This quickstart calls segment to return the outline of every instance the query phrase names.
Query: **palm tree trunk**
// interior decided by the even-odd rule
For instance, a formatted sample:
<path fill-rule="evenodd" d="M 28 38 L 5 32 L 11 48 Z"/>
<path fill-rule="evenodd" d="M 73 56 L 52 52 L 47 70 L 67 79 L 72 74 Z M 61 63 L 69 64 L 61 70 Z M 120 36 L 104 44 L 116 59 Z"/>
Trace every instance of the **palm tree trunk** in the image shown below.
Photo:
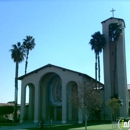
<path fill-rule="evenodd" d="M 15 70 L 16 68 L 15 73 L 15 101 L 14 114 L 14 121 L 18 120 L 17 119 L 17 106 L 18 92 L 18 62 L 16 62 L 16 66 Z"/>
<path fill-rule="evenodd" d="M 95 86 L 97 90 L 97 54 L 95 54 L 95 79 L 96 81 Z"/>
<path fill-rule="evenodd" d="M 98 85 L 100 91 L 100 55 L 98 53 L 98 78 L 99 84 Z"/>
<path fill-rule="evenodd" d="M 100 57 L 98 53 L 98 80 L 100 83 Z"/>
<path fill-rule="evenodd" d="M 29 50 L 28 48 L 27 53 L 25 64 L 25 75 L 27 73 L 27 69 L 28 61 Z"/>

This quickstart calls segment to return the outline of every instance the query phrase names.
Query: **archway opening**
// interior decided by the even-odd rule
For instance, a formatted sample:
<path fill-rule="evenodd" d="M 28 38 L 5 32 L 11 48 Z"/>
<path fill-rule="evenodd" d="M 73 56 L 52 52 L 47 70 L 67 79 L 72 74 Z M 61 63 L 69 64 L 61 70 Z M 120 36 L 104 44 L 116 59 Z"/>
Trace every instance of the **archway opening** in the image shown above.
<path fill-rule="evenodd" d="M 34 90 L 35 88 L 33 84 L 30 83 L 26 85 L 25 90 L 26 95 L 25 98 L 25 113 L 24 120 L 33 120 L 34 118 L 34 104 L 35 94 Z"/>
<path fill-rule="evenodd" d="M 78 86 L 76 82 L 72 81 L 70 81 L 69 83 L 68 81 L 67 88 L 67 120 L 70 121 L 78 121 L 78 108 L 75 106 L 73 104 L 71 100 L 71 96 L 74 91 L 77 92 L 78 95 Z"/>
<path fill-rule="evenodd" d="M 29 86 L 27 84 L 26 89 L 26 102 L 25 102 L 27 106 L 29 103 Z"/>
<path fill-rule="evenodd" d="M 62 82 L 60 76 L 58 74 L 51 72 L 52 73 L 48 73 L 41 78 L 40 87 L 40 104 L 41 102 L 40 109 L 40 120 L 43 117 L 45 121 L 51 121 L 49 120 L 57 121 L 61 121 L 62 117 Z"/>

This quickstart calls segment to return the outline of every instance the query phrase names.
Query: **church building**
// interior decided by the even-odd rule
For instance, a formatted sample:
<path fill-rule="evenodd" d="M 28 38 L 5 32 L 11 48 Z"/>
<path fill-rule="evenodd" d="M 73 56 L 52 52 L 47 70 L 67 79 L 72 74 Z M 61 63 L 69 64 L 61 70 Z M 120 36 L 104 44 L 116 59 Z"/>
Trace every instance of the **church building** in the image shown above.
<path fill-rule="evenodd" d="M 40 121 L 43 117 L 45 121 L 49 121 L 51 120 L 56 121 L 60 121 L 63 123 L 67 123 L 67 121 L 78 121 L 78 123 L 82 123 L 83 121 L 83 115 L 81 111 L 77 109 L 69 102 L 71 93 L 74 87 L 78 89 L 80 87 L 79 82 L 81 84 L 85 82 L 89 82 L 91 81 L 95 82 L 95 79 L 85 74 L 71 70 L 57 66 L 50 64 L 48 64 L 27 74 L 20 77 L 18 78 L 22 81 L 21 88 L 21 105 L 20 122 L 23 122 L 25 118 L 33 121 L 36 123 Z M 29 86 L 29 105 L 27 111 L 26 108 L 26 87 Z M 103 88 L 103 84 L 100 83 L 100 87 Z"/>

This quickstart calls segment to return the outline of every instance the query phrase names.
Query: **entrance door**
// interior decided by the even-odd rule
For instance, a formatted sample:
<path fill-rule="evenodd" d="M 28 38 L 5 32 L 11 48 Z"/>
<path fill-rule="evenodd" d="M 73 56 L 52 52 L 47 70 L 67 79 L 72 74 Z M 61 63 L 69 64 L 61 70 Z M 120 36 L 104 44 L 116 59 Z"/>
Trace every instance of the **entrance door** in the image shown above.
<path fill-rule="evenodd" d="M 62 118 L 62 111 L 61 107 L 57 107 L 57 120 L 61 120 Z"/>
<path fill-rule="evenodd" d="M 54 109 L 54 113 L 53 111 L 54 115 L 54 120 L 61 120 L 62 118 L 62 111 L 61 106 L 55 106 Z"/>

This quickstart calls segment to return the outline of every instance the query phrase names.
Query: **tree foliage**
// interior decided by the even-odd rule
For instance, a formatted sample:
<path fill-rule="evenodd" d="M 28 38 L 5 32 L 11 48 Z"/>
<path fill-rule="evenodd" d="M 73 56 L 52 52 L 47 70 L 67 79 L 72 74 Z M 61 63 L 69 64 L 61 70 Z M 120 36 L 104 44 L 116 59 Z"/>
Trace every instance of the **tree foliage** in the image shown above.
<path fill-rule="evenodd" d="M 94 50 L 95 54 L 97 54 L 97 55 L 101 52 L 102 52 L 103 47 L 105 46 L 106 40 L 103 34 L 102 34 L 98 31 L 99 32 L 95 32 L 91 37 L 92 37 L 90 40 L 89 44 L 91 45 L 91 49 Z"/>
<path fill-rule="evenodd" d="M 0 106 L 0 115 L 10 114 L 13 113 L 14 109 L 14 106 Z"/>
<path fill-rule="evenodd" d="M 10 101 L 6 103 L 15 104 L 15 101 Z"/>
<path fill-rule="evenodd" d="M 90 113 L 96 110 L 101 108 L 102 102 L 100 95 L 94 88 L 94 84 L 93 83 L 89 84 L 86 83 L 82 85 L 79 85 L 79 92 L 77 89 L 73 90 L 71 98 L 71 101 L 73 105 L 81 110 L 85 118 L 85 129 L 87 129 L 87 121 L 89 117 Z"/>
<path fill-rule="evenodd" d="M 120 105 L 119 100 L 115 98 L 110 98 L 107 103 L 107 104 L 110 108 L 112 110 L 112 114 L 113 113 L 119 109 Z"/>
<path fill-rule="evenodd" d="M 119 37 L 121 36 L 122 30 L 122 25 L 118 23 L 111 23 L 109 26 L 109 35 L 110 41 L 118 41 Z"/>
<path fill-rule="evenodd" d="M 111 97 L 110 98 L 107 102 L 108 107 L 109 106 L 113 113 L 119 109 L 119 107 L 123 105 L 123 101 L 121 100 L 117 94 L 115 94 Z"/>
<path fill-rule="evenodd" d="M 26 54 L 25 58 L 26 56 L 25 67 L 25 75 L 27 72 L 28 58 L 29 52 L 30 50 L 34 49 L 35 45 L 35 39 L 31 36 L 26 36 L 26 39 L 23 40 L 23 46 Z"/>
<path fill-rule="evenodd" d="M 117 112 L 120 106 L 124 105 L 123 104 L 122 100 L 120 99 L 119 98 L 117 94 L 116 94 L 110 98 L 107 102 L 107 104 L 111 110 L 111 120 L 112 122 L 116 122 L 117 118 Z M 115 126 L 114 125 L 114 127 L 115 127 Z"/>
<path fill-rule="evenodd" d="M 12 58 L 14 62 L 18 62 L 19 63 L 23 61 L 25 56 L 25 52 L 23 46 L 20 42 L 17 42 L 17 44 L 13 44 L 12 47 L 12 49 L 10 49 L 11 53 L 11 58 Z"/>

